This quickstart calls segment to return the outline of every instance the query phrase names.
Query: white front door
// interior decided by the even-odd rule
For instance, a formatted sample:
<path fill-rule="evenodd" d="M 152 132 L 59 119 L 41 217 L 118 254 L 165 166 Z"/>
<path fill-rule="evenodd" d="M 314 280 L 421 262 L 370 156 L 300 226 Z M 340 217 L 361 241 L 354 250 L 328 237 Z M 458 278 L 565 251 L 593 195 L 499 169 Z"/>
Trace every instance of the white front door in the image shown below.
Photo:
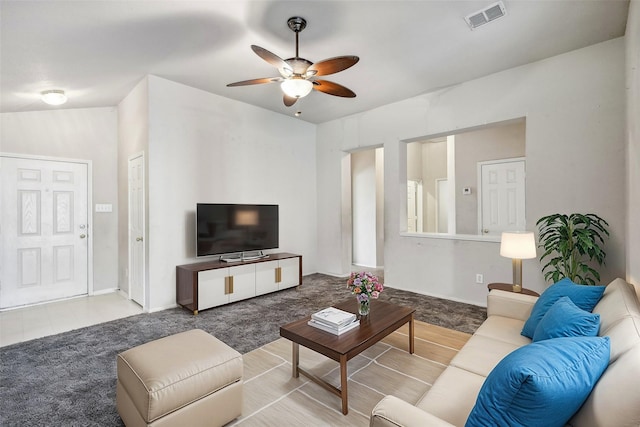
<path fill-rule="evenodd" d="M 499 235 L 504 231 L 524 231 L 526 226 L 525 213 L 525 160 L 518 159 L 492 162 L 483 162 L 479 164 L 481 181 L 480 186 L 481 195 L 480 212 L 480 233 L 484 235 Z"/>
<path fill-rule="evenodd" d="M 85 163 L 0 156 L 0 171 L 2 188 L 0 221 L 2 242 L 0 249 L 2 263 L 0 289 L 0 308 L 12 307 L 69 297 L 88 293 L 88 255 L 89 241 L 88 218 L 88 167 Z"/>
<path fill-rule="evenodd" d="M 142 306 L 145 307 L 144 301 L 145 297 L 145 270 L 144 266 L 145 262 L 145 241 L 144 234 L 145 228 L 144 215 L 144 156 L 140 155 L 129 159 L 128 188 L 129 202 L 129 297 Z"/>

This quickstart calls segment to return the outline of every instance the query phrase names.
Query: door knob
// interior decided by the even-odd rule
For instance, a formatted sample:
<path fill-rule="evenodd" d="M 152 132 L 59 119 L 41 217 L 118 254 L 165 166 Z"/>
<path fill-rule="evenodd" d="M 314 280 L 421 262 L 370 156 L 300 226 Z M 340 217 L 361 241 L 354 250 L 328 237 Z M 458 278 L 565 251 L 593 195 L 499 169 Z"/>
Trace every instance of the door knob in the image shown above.
<path fill-rule="evenodd" d="M 78 236 L 82 239 L 83 239 L 87 236 L 85 234 L 81 234 Z"/>
<path fill-rule="evenodd" d="M 137 236 L 136 241 L 140 242 L 143 241 L 143 238 L 141 237 L 138 237 Z"/>
<path fill-rule="evenodd" d="M 481 231 L 485 234 L 488 234 L 489 233 L 489 229 L 484 229 Z"/>

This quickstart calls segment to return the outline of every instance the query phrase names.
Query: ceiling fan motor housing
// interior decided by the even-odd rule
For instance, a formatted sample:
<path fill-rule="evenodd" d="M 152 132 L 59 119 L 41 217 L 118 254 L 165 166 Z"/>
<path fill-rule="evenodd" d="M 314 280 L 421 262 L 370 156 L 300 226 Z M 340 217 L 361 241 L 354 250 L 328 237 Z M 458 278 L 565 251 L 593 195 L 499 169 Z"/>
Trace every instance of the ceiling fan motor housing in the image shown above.
<path fill-rule="evenodd" d="M 305 19 L 301 17 L 292 17 L 288 19 L 288 27 L 297 34 L 306 28 L 307 23 Z"/>

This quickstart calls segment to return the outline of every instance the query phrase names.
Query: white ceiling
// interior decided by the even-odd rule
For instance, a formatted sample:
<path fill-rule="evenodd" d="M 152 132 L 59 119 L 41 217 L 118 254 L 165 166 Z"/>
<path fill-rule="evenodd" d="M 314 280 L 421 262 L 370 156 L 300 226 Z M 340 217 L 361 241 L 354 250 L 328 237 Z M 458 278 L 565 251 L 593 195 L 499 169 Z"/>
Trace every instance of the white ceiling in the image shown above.
<path fill-rule="evenodd" d="M 223 96 L 289 115 L 301 110 L 300 119 L 315 123 L 320 123 L 611 39 L 624 36 L 629 0 L 504 0 L 508 15 L 471 32 L 463 18 L 495 1 L 430 0 L 418 1 L 248 1 L 244 0 L 222 1 L 60 1 L 2 1 L 0 13 L 0 104 L 2 112 L 116 106 L 145 75 L 152 74 Z M 357 93 L 354 99 L 335 97 L 314 91 L 291 108 L 284 107 L 279 84 L 227 88 L 226 83 L 255 78 L 278 76 L 277 70 L 253 53 L 249 45 L 256 44 L 283 58 L 294 57 L 295 37 L 285 22 L 292 16 L 302 16 L 308 21 L 307 27 L 300 35 L 300 56 L 314 62 L 340 55 L 358 55 L 361 61 L 350 69 L 324 78 L 346 86 Z M 70 100 L 62 107 L 49 107 L 39 100 L 39 92 L 48 89 L 64 89 Z"/>

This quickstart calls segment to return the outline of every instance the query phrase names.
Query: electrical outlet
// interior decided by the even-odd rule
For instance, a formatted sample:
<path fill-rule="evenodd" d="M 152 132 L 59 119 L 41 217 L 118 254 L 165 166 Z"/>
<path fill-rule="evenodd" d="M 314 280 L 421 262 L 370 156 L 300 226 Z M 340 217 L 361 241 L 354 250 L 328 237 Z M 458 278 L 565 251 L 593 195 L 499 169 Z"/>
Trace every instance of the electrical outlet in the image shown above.
<path fill-rule="evenodd" d="M 476 274 L 476 283 L 479 284 L 483 284 L 484 280 L 483 278 L 483 274 Z"/>

